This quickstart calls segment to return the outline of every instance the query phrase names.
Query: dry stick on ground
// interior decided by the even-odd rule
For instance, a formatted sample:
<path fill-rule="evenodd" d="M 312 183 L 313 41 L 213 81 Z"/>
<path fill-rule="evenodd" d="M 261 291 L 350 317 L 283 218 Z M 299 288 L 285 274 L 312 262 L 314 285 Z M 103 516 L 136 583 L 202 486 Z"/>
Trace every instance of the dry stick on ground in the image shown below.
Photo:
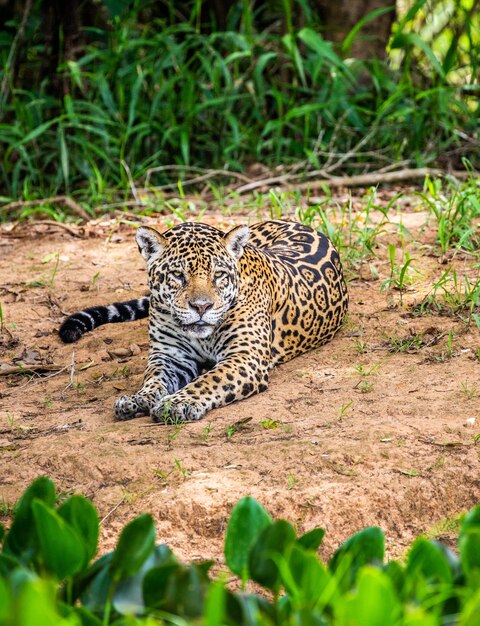
<path fill-rule="evenodd" d="M 81 206 L 68 196 L 62 195 L 40 199 L 25 201 L 15 201 L 5 205 L 0 208 L 0 213 L 5 212 L 10 212 L 27 207 L 40 206 L 46 204 L 62 204 L 74 212 L 85 221 L 89 221 L 92 217 Z"/>
<path fill-rule="evenodd" d="M 352 176 L 342 176 L 325 179 L 316 180 L 309 183 L 302 183 L 292 188 L 292 190 L 309 190 L 322 188 L 324 185 L 332 187 L 343 187 L 366 186 L 375 185 L 381 183 L 389 183 L 424 178 L 427 176 L 436 177 L 442 176 L 460 179 L 466 179 L 477 174 L 472 172 L 458 171 L 446 172 L 442 170 L 433 168 L 420 168 L 416 169 L 405 169 L 397 171 L 385 172 L 374 172 Z M 314 203 L 319 200 L 311 196 L 310 201 Z"/>
<path fill-rule="evenodd" d="M 457 171 L 447 172 L 439 169 L 431 168 L 415 168 L 389 172 L 372 172 L 364 174 L 351 176 L 337 176 L 318 179 L 311 182 L 292 184 L 285 188 L 286 191 L 299 191 L 317 189 L 322 188 L 324 185 L 334 187 L 347 187 L 375 185 L 381 183 L 389 183 L 416 179 L 428 176 L 449 176 L 453 178 L 463 179 L 477 175 L 475 172 Z M 270 178 L 262 179 L 235 189 L 236 193 L 242 194 L 255 189 L 271 185 L 289 181 L 290 176 L 287 174 Z M 317 202 L 316 198 L 310 198 L 310 201 Z"/>
<path fill-rule="evenodd" d="M 207 174 L 209 178 L 218 175 L 237 178 L 246 183 L 251 182 L 251 178 L 242 173 L 228 170 L 217 169 L 215 170 L 194 166 L 190 166 L 171 164 L 170 165 L 158 166 L 147 170 L 145 180 L 145 186 L 149 187 L 151 174 L 161 171 L 189 171 L 197 174 Z M 152 189 L 160 189 L 163 187 L 152 187 Z"/>
<path fill-rule="evenodd" d="M 73 236 L 79 238 L 83 239 L 85 237 L 74 229 L 76 228 L 62 222 L 57 222 L 53 220 L 39 220 L 35 222 L 35 226 L 41 225 L 45 225 L 55 227 L 64 230 Z"/>
<path fill-rule="evenodd" d="M 24 374 L 35 373 L 45 371 L 60 371 L 65 368 L 61 365 L 51 365 L 47 364 L 31 365 L 16 365 L 14 366 L 6 364 L 2 364 L 0 368 L 0 376 L 3 376 L 17 374 Z"/>

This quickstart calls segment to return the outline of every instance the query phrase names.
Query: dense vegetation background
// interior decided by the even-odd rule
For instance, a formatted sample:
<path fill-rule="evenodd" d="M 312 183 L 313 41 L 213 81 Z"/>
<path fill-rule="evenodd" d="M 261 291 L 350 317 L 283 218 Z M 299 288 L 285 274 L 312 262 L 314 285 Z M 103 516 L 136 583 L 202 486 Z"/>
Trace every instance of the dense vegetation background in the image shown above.
<path fill-rule="evenodd" d="M 189 166 L 243 172 L 254 164 L 335 174 L 433 164 L 455 169 L 464 165 L 465 156 L 474 167 L 479 165 L 478 97 L 479 93 L 480 25 L 478 0 L 396 0 L 343 0 L 333 3 L 322 0 L 236 0 L 220 1 L 89 0 L 79 3 L 56 0 L 3 0 L 0 4 L 0 175 L 1 201 L 28 200 L 62 193 L 73 195 L 89 210 L 107 196 L 129 193 L 129 179 L 154 187 L 182 177 Z"/>

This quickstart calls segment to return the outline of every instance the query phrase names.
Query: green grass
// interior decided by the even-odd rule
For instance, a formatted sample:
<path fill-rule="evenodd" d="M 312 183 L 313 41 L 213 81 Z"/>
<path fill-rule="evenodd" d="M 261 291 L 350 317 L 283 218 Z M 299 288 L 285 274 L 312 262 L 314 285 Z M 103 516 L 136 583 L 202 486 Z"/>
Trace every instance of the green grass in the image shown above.
<path fill-rule="evenodd" d="M 348 59 L 321 36 L 313 14 L 302 1 L 303 29 L 290 24 L 287 36 L 271 30 L 257 28 L 248 2 L 226 32 L 202 32 L 194 19 L 180 23 L 155 19 L 139 24 L 137 6 L 111 22 L 109 31 L 89 30 L 83 56 L 58 68 L 58 77 L 68 82 L 68 93 L 61 99 L 53 95 L 52 80 L 23 84 L 20 79 L 5 93 L 0 122 L 0 195 L 4 200 L 21 198 L 28 200 L 66 193 L 76 198 L 91 213 L 96 206 L 131 198 L 132 184 L 150 189 L 190 177 L 193 167 L 216 168 L 224 172 L 212 179 L 216 186 L 232 183 L 225 171 L 240 172 L 252 163 L 297 167 L 307 175 L 318 169 L 331 175 L 346 171 L 355 172 L 376 168 L 428 164 L 462 150 L 467 136 L 473 146 L 478 140 L 476 85 L 457 82 L 465 63 L 475 68 L 479 43 L 473 33 L 475 17 L 459 5 L 454 16 L 470 26 L 470 40 L 459 46 L 438 47 L 436 37 L 429 42 L 412 36 L 417 21 L 424 19 L 422 1 L 396 26 L 390 49 L 397 54 L 396 63 Z M 16 214 L 25 218 L 40 212 L 54 219 L 66 219 L 69 209 L 47 204 L 40 207 L 25 207 Z M 24 71 L 36 67 L 46 50 L 34 43 L 34 31 L 27 28 L 25 46 L 30 56 Z M 12 41 L 7 31 L 0 41 L 0 77 L 8 70 L 7 61 Z M 349 48 L 356 31 L 344 41 L 344 52 Z M 480 165 L 471 148 L 472 166 Z M 284 9 L 292 11 L 291 3 L 285 2 Z"/>

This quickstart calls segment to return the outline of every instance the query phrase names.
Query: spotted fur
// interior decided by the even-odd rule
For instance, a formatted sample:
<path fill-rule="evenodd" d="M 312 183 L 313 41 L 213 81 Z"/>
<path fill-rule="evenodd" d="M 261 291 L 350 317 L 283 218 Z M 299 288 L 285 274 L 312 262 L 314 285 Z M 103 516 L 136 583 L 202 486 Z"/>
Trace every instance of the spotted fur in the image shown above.
<path fill-rule="evenodd" d="M 269 221 L 249 227 L 240 226 L 225 234 L 209 225 L 185 222 L 161 234 L 151 228 L 141 227 L 137 232 L 137 241 L 141 253 L 147 262 L 150 296 L 104 307 L 91 307 L 68 318 L 59 331 L 64 342 L 76 341 L 83 333 L 103 323 L 133 320 L 149 315 L 150 352 L 143 385 L 136 394 L 119 398 L 115 404 L 115 415 L 120 421 L 149 413 L 154 420 L 199 420 L 210 410 L 263 391 L 267 388 L 271 368 L 330 340 L 341 325 L 348 308 L 347 290 L 338 253 L 327 237 L 302 224 L 280 221 Z"/>

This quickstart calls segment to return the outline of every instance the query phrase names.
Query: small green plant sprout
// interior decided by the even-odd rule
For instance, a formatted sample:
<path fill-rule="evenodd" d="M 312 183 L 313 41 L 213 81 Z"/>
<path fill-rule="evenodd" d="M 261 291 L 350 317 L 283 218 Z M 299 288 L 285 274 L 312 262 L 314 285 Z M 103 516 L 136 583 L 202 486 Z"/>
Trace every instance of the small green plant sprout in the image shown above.
<path fill-rule="evenodd" d="M 356 337 L 355 339 L 354 337 L 354 343 L 355 349 L 358 354 L 364 354 L 367 352 L 368 346 L 366 342 L 362 339 L 360 337 Z"/>
<path fill-rule="evenodd" d="M 338 411 L 338 419 L 340 420 L 344 418 L 344 417 L 348 417 L 350 416 L 353 403 L 353 399 L 351 401 L 340 407 Z"/>
<path fill-rule="evenodd" d="M 178 422 L 174 424 L 174 428 L 167 436 L 167 444 L 169 448 L 172 448 L 175 440 L 179 435 L 182 430 L 183 426 L 181 422 Z M 171 423 L 171 421 L 167 423 Z"/>
<path fill-rule="evenodd" d="M 215 427 L 213 424 L 210 423 L 203 427 L 201 437 L 202 438 L 205 443 L 209 440 L 210 436 L 213 431 Z"/>
<path fill-rule="evenodd" d="M 468 385 L 468 383 L 462 382 L 460 384 L 461 393 L 465 396 L 467 400 L 470 400 L 476 397 L 478 392 L 478 388 L 477 384 Z"/>
<path fill-rule="evenodd" d="M 468 183 L 455 187 L 451 186 L 444 194 L 438 183 L 427 178 L 425 183 L 428 193 L 419 194 L 426 203 L 433 214 L 437 223 L 437 241 L 440 246 L 441 254 L 445 255 L 453 247 L 456 252 L 461 249 L 471 252 L 478 250 L 480 242 L 479 234 L 473 220 L 480 215 L 480 203 L 478 199 L 478 190 L 475 184 Z"/>
<path fill-rule="evenodd" d="M 373 390 L 373 383 L 365 379 L 357 383 L 356 387 L 360 393 L 367 393 Z"/>
<path fill-rule="evenodd" d="M 248 429 L 247 424 L 252 421 L 252 417 L 243 418 L 238 420 L 226 428 L 226 435 L 228 440 L 232 439 L 234 434 L 243 430 Z"/>
<path fill-rule="evenodd" d="M 421 348 L 435 346 L 446 334 L 433 327 L 418 333 L 411 331 L 407 336 L 395 336 L 387 338 L 385 344 L 389 352 L 396 353 L 409 353 L 413 354 L 418 352 Z"/>
<path fill-rule="evenodd" d="M 56 250 L 56 252 L 48 254 L 41 260 L 42 264 L 46 264 L 50 263 L 54 261 L 52 269 L 49 275 L 44 282 L 49 288 L 53 288 L 55 281 L 56 276 L 58 271 L 60 259 L 60 252 Z"/>
<path fill-rule="evenodd" d="M 442 351 L 438 354 L 432 356 L 432 360 L 434 361 L 443 363 L 449 360 L 453 357 L 457 355 L 457 353 L 454 348 L 454 336 L 452 331 L 449 331 L 447 337 L 446 345 Z"/>
<path fill-rule="evenodd" d="M 174 461 L 176 470 L 180 473 L 184 480 L 185 479 L 191 475 L 191 471 L 186 469 L 182 464 L 179 459 L 174 458 Z"/>
<path fill-rule="evenodd" d="M 431 293 L 425 298 L 420 308 L 421 310 L 427 308 L 435 310 L 441 313 L 454 314 L 469 327 L 473 321 L 479 329 L 480 327 L 480 270 L 475 279 L 471 279 L 466 275 L 460 277 L 455 269 L 448 267 L 439 280 L 433 285 Z M 480 269 L 480 264 L 474 264 L 474 268 Z"/>
<path fill-rule="evenodd" d="M 44 404 L 45 408 L 49 409 L 52 408 L 53 404 L 52 398 L 46 397 L 44 399 Z"/>
<path fill-rule="evenodd" d="M 380 366 L 377 364 L 375 364 L 370 367 L 369 367 L 364 364 L 360 363 L 360 364 L 354 367 L 355 373 L 362 377 L 368 377 L 377 374 Z"/>
<path fill-rule="evenodd" d="M 98 287 L 97 282 L 100 276 L 100 271 L 97 271 L 92 277 L 91 282 L 93 290 L 94 289 L 98 289 Z"/>
<path fill-rule="evenodd" d="M 260 425 L 265 429 L 277 429 L 279 425 L 278 421 L 273 419 L 265 419 L 260 422 Z"/>
<path fill-rule="evenodd" d="M 413 279 L 412 272 L 418 272 L 411 267 L 412 259 L 407 251 L 404 256 L 405 262 L 401 265 L 397 265 L 395 262 L 396 246 L 393 244 L 388 244 L 388 248 L 390 268 L 390 276 L 382 282 L 380 290 L 382 292 L 384 291 L 389 292 L 392 287 L 398 290 L 400 294 L 400 305 L 403 306 L 403 293 L 406 291 L 407 287 L 413 283 Z"/>
<path fill-rule="evenodd" d="M 297 480 L 294 473 L 291 471 L 290 471 L 287 478 L 287 489 L 290 490 L 294 489 L 297 483 Z"/>
<path fill-rule="evenodd" d="M 13 503 L 8 502 L 3 496 L 0 500 L 0 517 L 11 517 L 15 512 L 15 504 Z"/>
<path fill-rule="evenodd" d="M 6 415 L 8 426 L 12 429 L 14 428 L 15 420 L 14 415 L 10 413 L 7 413 L 7 417 Z"/>
<path fill-rule="evenodd" d="M 171 471 L 165 472 L 158 468 L 151 468 L 152 473 L 158 478 L 159 478 L 162 483 L 166 483 L 167 482 L 169 477 L 174 471 L 174 469 L 170 470 Z"/>

